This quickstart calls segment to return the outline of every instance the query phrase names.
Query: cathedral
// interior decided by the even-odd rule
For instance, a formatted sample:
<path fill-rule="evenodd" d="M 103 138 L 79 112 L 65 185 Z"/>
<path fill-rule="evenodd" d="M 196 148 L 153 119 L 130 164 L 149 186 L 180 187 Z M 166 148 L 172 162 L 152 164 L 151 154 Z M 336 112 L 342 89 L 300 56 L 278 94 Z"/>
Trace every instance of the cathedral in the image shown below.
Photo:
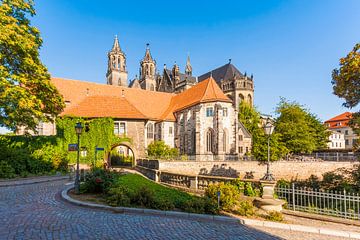
<path fill-rule="evenodd" d="M 153 141 L 161 140 L 171 147 L 177 148 L 182 155 L 187 155 L 192 160 L 233 160 L 245 155 L 251 151 L 251 135 L 238 119 L 238 107 L 240 102 L 245 101 L 253 106 L 254 92 L 253 77 L 241 73 L 230 61 L 224 65 L 199 76 L 194 76 L 189 55 L 187 58 L 184 73 L 180 72 L 180 68 L 176 63 L 170 70 L 164 65 L 162 73 L 158 73 L 156 62 L 151 53 L 147 43 L 144 56 L 140 63 L 140 75 L 129 82 L 126 61 L 126 55 L 121 48 L 116 36 L 113 45 L 107 56 L 108 62 L 106 76 L 106 84 L 52 77 L 51 81 L 63 96 L 66 106 L 64 110 L 59 117 L 68 116 L 89 119 L 111 117 L 114 121 L 114 133 L 119 136 L 126 136 L 132 139 L 131 144 L 118 146 L 122 152 L 131 151 L 135 158 L 146 157 L 147 146 Z M 56 128 L 55 123 L 39 123 L 36 135 L 56 135 Z M 19 128 L 17 133 L 22 134 L 23 129 Z"/>

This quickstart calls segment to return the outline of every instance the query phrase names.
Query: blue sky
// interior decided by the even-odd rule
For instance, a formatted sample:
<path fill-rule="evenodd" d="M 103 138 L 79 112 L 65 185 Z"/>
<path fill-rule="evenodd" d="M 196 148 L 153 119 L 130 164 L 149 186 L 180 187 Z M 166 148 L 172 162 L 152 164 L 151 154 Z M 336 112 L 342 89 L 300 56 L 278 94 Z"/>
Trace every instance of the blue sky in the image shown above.
<path fill-rule="evenodd" d="M 184 69 L 187 53 L 190 53 L 194 75 L 199 75 L 224 64 L 231 58 L 233 63 L 240 71 L 254 74 L 255 88 L 255 104 L 261 112 L 273 114 L 275 107 L 281 96 L 305 105 L 323 120 L 327 119 L 347 110 L 341 106 L 342 101 L 332 94 L 331 71 L 338 66 L 338 60 L 353 48 L 356 42 L 360 42 L 360 1 L 341 0 L 255 1 L 128 1 L 57 0 L 44 1 L 36 0 L 37 15 L 32 19 L 32 23 L 40 29 L 44 42 L 41 52 L 41 58 L 53 76 L 104 83 L 107 64 L 107 53 L 112 46 L 114 35 L 118 35 L 121 47 L 126 54 L 130 80 L 138 73 L 140 59 L 143 57 L 146 43 L 150 43 L 151 52 L 161 70 L 165 62 L 169 68 L 176 62 Z"/>

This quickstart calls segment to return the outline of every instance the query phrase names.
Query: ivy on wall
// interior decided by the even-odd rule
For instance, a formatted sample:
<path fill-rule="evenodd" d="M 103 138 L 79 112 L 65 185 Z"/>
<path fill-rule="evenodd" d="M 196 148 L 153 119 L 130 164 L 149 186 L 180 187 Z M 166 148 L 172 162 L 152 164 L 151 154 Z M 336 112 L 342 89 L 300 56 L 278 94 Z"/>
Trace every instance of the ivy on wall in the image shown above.
<path fill-rule="evenodd" d="M 98 151 L 97 156 L 97 160 L 103 159 L 105 153 L 110 151 L 111 147 L 122 142 L 131 142 L 131 139 L 126 137 L 119 137 L 114 134 L 114 124 L 113 119 L 109 118 L 101 118 L 88 120 L 81 118 L 66 117 L 62 118 L 58 118 L 56 121 L 58 146 L 64 151 L 68 151 L 68 144 L 77 144 L 77 136 L 75 130 L 75 126 L 77 122 L 81 122 L 84 128 L 80 137 L 80 148 L 86 151 L 86 156 L 80 157 L 80 162 L 89 164 L 94 162 L 95 157 L 95 148 L 97 147 L 104 148 L 104 151 Z M 77 156 L 77 152 L 68 152 L 68 157 L 70 163 L 75 163 Z"/>

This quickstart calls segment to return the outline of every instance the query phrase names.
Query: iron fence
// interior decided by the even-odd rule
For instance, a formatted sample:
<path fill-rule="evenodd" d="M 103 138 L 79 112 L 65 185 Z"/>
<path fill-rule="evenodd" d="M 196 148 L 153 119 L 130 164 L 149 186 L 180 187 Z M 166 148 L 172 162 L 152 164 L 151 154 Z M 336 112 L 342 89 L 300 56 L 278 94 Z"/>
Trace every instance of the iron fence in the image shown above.
<path fill-rule="evenodd" d="M 279 198 L 287 201 L 286 208 L 290 210 L 296 211 L 300 211 L 318 214 L 333 216 L 349 219 L 353 219 L 360 220 L 360 197 L 358 193 L 348 193 L 345 191 L 341 192 L 335 191 L 327 191 L 312 189 L 300 188 L 296 188 L 293 183 L 292 187 L 276 187 L 275 191 L 278 197 Z"/>
<path fill-rule="evenodd" d="M 297 157 L 303 157 L 307 158 L 311 157 L 315 159 L 320 159 L 326 161 L 359 161 L 360 157 L 360 153 L 356 152 L 315 152 L 317 153 L 306 154 L 299 156 L 294 156 Z"/>

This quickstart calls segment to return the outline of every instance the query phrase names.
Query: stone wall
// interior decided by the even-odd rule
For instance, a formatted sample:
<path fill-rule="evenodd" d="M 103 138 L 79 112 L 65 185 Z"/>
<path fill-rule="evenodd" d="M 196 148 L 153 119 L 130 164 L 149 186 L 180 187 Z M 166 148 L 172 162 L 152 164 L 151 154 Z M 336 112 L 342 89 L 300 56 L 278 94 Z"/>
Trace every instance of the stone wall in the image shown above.
<path fill-rule="evenodd" d="M 253 171 L 254 179 L 259 179 L 264 176 L 266 169 L 266 165 L 253 161 L 227 162 L 201 161 L 202 162 L 190 161 L 159 161 L 159 170 L 177 173 L 188 174 L 203 174 L 216 175 L 216 173 L 224 172 L 228 172 L 233 175 L 235 170 L 241 178 L 248 172 Z M 272 163 L 270 169 L 276 179 L 284 179 L 288 180 L 295 179 L 306 179 L 312 175 L 322 177 L 322 174 L 340 168 L 350 168 L 356 163 L 352 162 L 302 162 L 280 161 Z"/>

